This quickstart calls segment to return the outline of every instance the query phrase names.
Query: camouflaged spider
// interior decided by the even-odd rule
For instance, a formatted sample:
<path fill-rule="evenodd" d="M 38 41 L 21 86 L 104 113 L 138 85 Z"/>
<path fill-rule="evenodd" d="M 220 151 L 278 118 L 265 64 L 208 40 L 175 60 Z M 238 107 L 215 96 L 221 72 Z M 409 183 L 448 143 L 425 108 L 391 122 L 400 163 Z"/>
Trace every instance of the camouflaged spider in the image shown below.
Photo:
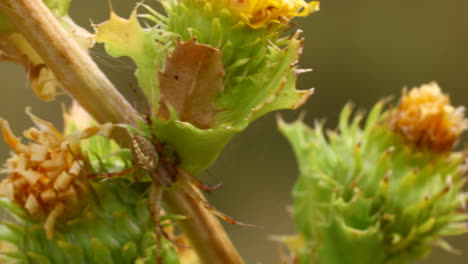
<path fill-rule="evenodd" d="M 221 187 L 221 183 L 212 187 L 203 183 L 182 168 L 179 167 L 177 157 L 175 161 L 163 153 L 164 146 L 157 140 L 150 116 L 144 116 L 146 123 L 150 127 L 151 135 L 151 139 L 148 138 L 140 134 L 133 134 L 131 140 L 131 148 L 133 159 L 133 163 L 139 168 L 149 173 L 153 181 L 153 184 L 158 187 L 169 187 L 181 177 L 190 182 L 199 188 L 206 192 L 211 192 Z M 233 224 L 248 226 L 256 226 L 239 222 L 228 216 L 220 212 L 210 205 L 207 202 L 194 192 L 189 192 L 189 194 L 194 199 L 202 203 L 209 210 L 227 222 Z"/>
<path fill-rule="evenodd" d="M 165 187 L 170 187 L 177 179 L 178 175 L 183 174 L 187 178 L 196 186 L 206 192 L 211 192 L 221 187 L 221 183 L 212 187 L 203 183 L 178 166 L 178 159 L 176 156 L 175 161 L 163 153 L 164 146 L 158 141 L 153 127 L 151 118 L 146 115 L 144 116 L 146 123 L 150 129 L 151 139 L 141 134 L 132 134 L 131 141 L 131 150 L 133 159 L 133 163 L 136 167 L 148 172 L 155 184 Z"/>
<path fill-rule="evenodd" d="M 156 227 L 156 237 L 157 241 L 156 248 L 158 263 L 162 263 L 161 254 L 161 235 L 173 242 L 164 231 L 159 221 L 160 215 L 162 194 L 164 190 L 172 185 L 177 181 L 181 182 L 181 185 L 185 192 L 194 200 L 202 204 L 202 206 L 228 223 L 244 226 L 255 227 L 255 225 L 247 224 L 239 222 L 219 211 L 213 207 L 196 192 L 192 190 L 191 186 L 184 186 L 189 182 L 206 192 L 210 192 L 215 190 L 221 186 L 221 184 L 211 187 L 203 183 L 182 168 L 178 166 L 178 161 L 177 157 L 170 157 L 164 153 L 164 146 L 157 139 L 151 119 L 148 115 L 144 115 L 144 120 L 150 131 L 151 139 L 141 134 L 136 133 L 131 135 L 131 149 L 134 167 L 141 169 L 150 175 L 153 183 L 150 190 L 149 201 L 151 214 Z M 122 172 L 117 174 L 121 176 Z"/>

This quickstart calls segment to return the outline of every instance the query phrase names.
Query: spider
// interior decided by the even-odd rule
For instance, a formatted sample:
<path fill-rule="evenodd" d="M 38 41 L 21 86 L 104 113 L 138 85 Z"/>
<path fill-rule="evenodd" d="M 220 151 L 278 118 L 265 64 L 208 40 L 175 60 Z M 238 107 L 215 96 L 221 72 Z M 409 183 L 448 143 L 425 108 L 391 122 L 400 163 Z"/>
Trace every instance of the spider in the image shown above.
<path fill-rule="evenodd" d="M 183 247 L 187 246 L 177 244 L 171 239 L 162 227 L 160 221 L 161 202 L 163 193 L 176 182 L 180 182 L 183 189 L 191 198 L 200 203 L 208 210 L 225 221 L 232 224 L 251 227 L 256 227 L 255 225 L 247 224 L 237 221 L 216 209 L 200 196 L 197 192 L 192 190 L 191 186 L 183 186 L 191 183 L 206 192 L 211 192 L 221 187 L 221 183 L 214 186 L 208 186 L 186 171 L 178 166 L 179 161 L 177 157 L 172 157 L 164 152 L 164 145 L 159 142 L 156 136 L 150 115 L 143 115 L 144 121 L 149 128 L 151 136 L 151 139 L 139 133 L 131 133 L 131 140 L 130 145 L 133 161 L 133 166 L 120 172 L 115 173 L 101 174 L 97 176 L 106 178 L 118 176 L 123 176 L 134 172 L 138 169 L 146 173 L 151 177 L 152 181 L 149 194 L 149 207 L 152 218 L 155 225 L 156 243 L 156 257 L 159 264 L 162 264 L 161 247 L 161 240 L 163 235 L 168 240 L 177 245 Z"/>

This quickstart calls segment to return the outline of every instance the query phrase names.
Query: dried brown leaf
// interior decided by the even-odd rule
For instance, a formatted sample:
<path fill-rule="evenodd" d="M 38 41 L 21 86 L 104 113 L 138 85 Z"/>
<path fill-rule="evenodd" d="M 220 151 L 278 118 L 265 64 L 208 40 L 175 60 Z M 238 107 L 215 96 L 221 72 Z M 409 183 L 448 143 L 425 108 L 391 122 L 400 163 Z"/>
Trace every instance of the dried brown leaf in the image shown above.
<path fill-rule="evenodd" d="M 225 73 L 221 58 L 221 54 L 220 50 L 210 46 L 196 43 L 196 39 L 192 39 L 185 42 L 178 42 L 172 54 L 166 58 L 165 70 L 159 72 L 159 83 L 161 94 L 161 110 L 159 115 L 165 118 L 169 117 L 168 107 L 172 107 L 177 113 L 181 121 L 189 122 L 199 128 L 206 129 L 211 127 L 213 118 L 217 110 L 214 104 L 216 96 L 223 91 L 224 85 L 223 78 Z"/>
<path fill-rule="evenodd" d="M 4 34 L 0 35 L 0 61 L 7 60 L 22 66 L 29 72 L 29 79 L 34 92 L 39 98 L 47 102 L 53 100 L 57 93 L 57 88 L 62 87 L 52 72 L 23 37 L 20 33 L 12 33 L 10 34 Z"/>

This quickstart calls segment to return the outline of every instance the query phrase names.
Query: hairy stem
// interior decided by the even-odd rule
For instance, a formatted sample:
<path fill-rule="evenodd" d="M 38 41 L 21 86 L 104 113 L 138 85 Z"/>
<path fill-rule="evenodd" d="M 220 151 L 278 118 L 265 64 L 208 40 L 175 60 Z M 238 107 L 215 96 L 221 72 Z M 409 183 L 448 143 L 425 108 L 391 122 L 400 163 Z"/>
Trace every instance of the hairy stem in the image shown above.
<path fill-rule="evenodd" d="M 98 122 L 106 122 L 134 124 L 139 115 L 122 96 L 85 51 L 78 46 L 68 32 L 63 29 L 60 24 L 41 0 L 0 0 L 0 9 L 23 35 L 54 73 L 69 94 L 81 104 Z M 168 192 L 164 199 L 170 210 L 189 217 L 189 219 L 183 221 L 181 226 L 199 255 L 201 262 L 208 263 L 241 264 L 243 261 L 216 217 L 204 207 L 202 203 L 194 200 L 181 189 Z"/>

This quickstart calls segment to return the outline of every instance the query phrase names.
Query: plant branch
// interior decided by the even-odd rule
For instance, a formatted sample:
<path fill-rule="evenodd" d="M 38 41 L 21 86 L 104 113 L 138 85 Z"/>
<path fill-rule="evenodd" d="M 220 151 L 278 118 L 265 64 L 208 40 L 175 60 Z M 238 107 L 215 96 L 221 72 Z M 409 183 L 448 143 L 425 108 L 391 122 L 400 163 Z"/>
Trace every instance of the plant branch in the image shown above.
<path fill-rule="evenodd" d="M 41 0 L 0 0 L 0 11 L 5 14 L 41 57 L 53 72 L 69 94 L 75 99 L 100 123 L 106 122 L 135 124 L 135 120 L 139 117 L 137 113 L 113 85 L 97 66 L 87 53 L 78 46 L 70 34 L 63 29 L 60 24 Z M 165 201 L 171 211 L 189 217 L 189 219 L 181 221 L 181 225 L 199 255 L 200 259 L 203 263 L 210 263 L 241 264 L 243 261 L 216 217 L 204 207 L 203 203 L 194 200 L 185 191 L 181 189 L 166 192 Z"/>
<path fill-rule="evenodd" d="M 54 73 L 69 94 L 73 97 L 99 122 L 116 122 L 134 123 L 135 110 L 129 104 L 92 60 L 88 54 L 73 40 L 70 33 L 66 32 L 44 3 L 39 0 L 1 0 L 0 9 L 10 20 L 23 35 Z"/>
<path fill-rule="evenodd" d="M 211 219 L 215 216 L 203 206 L 201 201 L 199 201 L 192 196 L 194 192 L 202 199 L 204 199 L 198 189 L 193 189 L 187 192 L 183 188 L 179 191 L 171 191 L 165 192 L 163 197 L 165 202 L 168 207 L 169 213 L 187 216 L 187 219 L 179 221 L 179 226 L 184 230 L 184 234 L 188 237 L 197 253 L 202 263 L 209 264 L 219 263 L 228 264 L 243 264 L 244 262 L 218 220 L 214 221 Z M 191 185 L 184 188 L 196 188 Z M 213 246 L 216 248 L 208 248 Z"/>

